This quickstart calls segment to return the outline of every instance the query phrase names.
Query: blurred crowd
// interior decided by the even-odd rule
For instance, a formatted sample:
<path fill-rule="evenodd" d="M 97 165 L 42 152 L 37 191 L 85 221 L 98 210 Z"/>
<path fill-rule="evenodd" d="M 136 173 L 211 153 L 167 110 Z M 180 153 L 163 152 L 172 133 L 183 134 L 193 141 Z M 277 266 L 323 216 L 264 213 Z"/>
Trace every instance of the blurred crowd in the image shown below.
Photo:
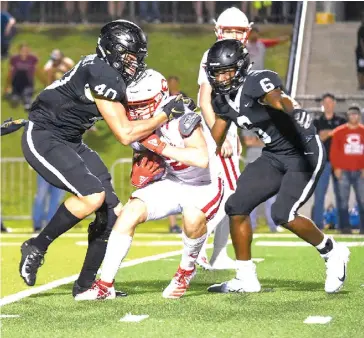
<path fill-rule="evenodd" d="M 1 1 L 3 11 L 10 12 L 18 22 L 41 22 L 54 23 L 58 22 L 81 23 L 85 24 L 88 23 L 112 20 L 119 18 L 130 19 L 135 20 L 141 23 L 182 22 L 194 22 L 199 24 L 208 23 L 212 23 L 218 13 L 224 9 L 233 5 L 240 8 L 254 22 L 290 23 L 294 20 L 297 2 L 293 1 L 180 1 L 140 1 L 136 2 L 128 1 L 69 1 L 51 2 L 29 1 Z"/>

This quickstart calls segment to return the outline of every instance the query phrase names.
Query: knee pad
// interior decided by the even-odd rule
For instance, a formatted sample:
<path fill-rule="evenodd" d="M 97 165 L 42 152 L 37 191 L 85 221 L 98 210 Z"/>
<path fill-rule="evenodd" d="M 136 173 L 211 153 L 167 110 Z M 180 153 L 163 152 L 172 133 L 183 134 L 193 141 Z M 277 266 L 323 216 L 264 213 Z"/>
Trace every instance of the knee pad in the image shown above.
<path fill-rule="evenodd" d="M 254 206 L 249 203 L 249 200 L 244 201 L 235 193 L 234 192 L 227 200 L 225 204 L 225 213 L 230 216 L 239 215 L 249 215 L 254 208 Z"/>
<path fill-rule="evenodd" d="M 273 203 L 272 207 L 271 208 L 271 217 L 275 224 L 280 225 L 285 224 L 289 222 L 289 217 L 288 213 L 283 206 L 276 203 Z"/>
<path fill-rule="evenodd" d="M 111 177 L 110 173 L 107 172 L 99 176 L 99 178 L 104 188 L 105 192 L 105 201 L 109 208 L 115 208 L 120 202 L 120 201 L 117 196 L 111 183 Z"/>

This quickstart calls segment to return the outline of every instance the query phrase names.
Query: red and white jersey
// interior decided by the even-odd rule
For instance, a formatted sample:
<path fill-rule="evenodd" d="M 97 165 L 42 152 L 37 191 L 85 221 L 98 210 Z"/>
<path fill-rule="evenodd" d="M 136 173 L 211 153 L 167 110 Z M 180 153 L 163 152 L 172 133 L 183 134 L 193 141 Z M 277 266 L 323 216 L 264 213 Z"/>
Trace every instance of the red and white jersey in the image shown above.
<path fill-rule="evenodd" d="M 172 159 L 166 158 L 167 169 L 166 171 L 167 175 L 174 176 L 179 180 L 192 185 L 203 185 L 209 183 L 214 179 L 219 176 L 219 174 L 216 163 L 216 156 L 214 153 L 216 149 L 216 145 L 212 139 L 208 137 L 209 131 L 204 129 L 204 134 L 206 141 L 209 154 L 209 166 L 206 168 L 202 168 L 186 165 Z M 179 119 L 175 119 L 160 127 L 156 132 L 160 136 L 161 140 L 170 145 L 181 148 L 185 148 L 184 140 L 179 131 Z"/>
<path fill-rule="evenodd" d="M 231 144 L 233 149 L 233 156 L 238 156 L 238 130 L 236 125 L 232 123 L 228 131 L 226 138 Z M 203 55 L 200 65 L 199 73 L 198 78 L 198 85 L 200 86 L 205 83 L 209 83 L 205 69 L 205 65 L 207 60 L 207 56 L 209 51 L 208 49 Z M 198 95 L 198 105 L 200 108 L 200 103 L 199 97 L 200 99 L 200 92 Z"/>
<path fill-rule="evenodd" d="M 215 154 L 216 145 L 208 129 L 203 126 L 203 128 L 209 154 L 209 166 L 206 168 L 201 168 L 187 165 L 169 158 L 164 157 L 166 164 L 165 178 L 176 179 L 187 184 L 196 185 L 205 185 L 210 183 L 220 177 L 220 167 L 217 162 L 218 160 Z M 185 148 L 184 140 L 179 130 L 179 123 L 180 119 L 175 119 L 169 122 L 168 122 L 156 130 L 156 133 L 162 141 L 172 146 L 181 148 Z M 134 150 L 139 151 L 144 147 L 137 142 L 130 144 Z"/>

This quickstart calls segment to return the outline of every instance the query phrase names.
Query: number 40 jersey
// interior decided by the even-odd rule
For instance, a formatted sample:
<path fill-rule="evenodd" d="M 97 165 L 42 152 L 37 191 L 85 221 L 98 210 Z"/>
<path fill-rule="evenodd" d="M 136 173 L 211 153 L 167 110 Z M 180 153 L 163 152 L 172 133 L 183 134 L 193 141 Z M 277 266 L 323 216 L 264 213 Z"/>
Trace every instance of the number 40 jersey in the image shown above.
<path fill-rule="evenodd" d="M 242 85 L 233 99 L 227 94 L 226 98 L 231 108 L 227 114 L 218 116 L 226 120 L 232 120 L 238 127 L 252 131 L 264 142 L 265 146 L 264 150 L 277 154 L 286 155 L 296 155 L 302 152 L 303 144 L 306 143 L 315 136 L 316 130 L 312 123 L 307 125 L 307 128 L 299 126 L 289 115 L 281 111 L 268 106 L 261 102 L 262 97 L 267 93 L 277 88 L 281 89 L 281 94 L 287 96 L 284 91 L 281 80 L 275 72 L 267 70 L 249 72 Z M 298 103 L 292 99 L 293 106 L 299 108 Z M 308 114 L 307 118 L 312 118 Z"/>
<path fill-rule="evenodd" d="M 54 82 L 43 90 L 36 99 L 33 104 L 29 116 L 30 120 L 40 127 L 51 131 L 57 136 L 63 139 L 73 141 L 78 141 L 82 138 L 82 134 L 94 124 L 98 120 L 103 119 L 100 114 L 94 101 L 93 93 L 99 97 L 103 97 L 108 100 L 126 103 L 126 86 L 120 74 L 108 64 L 99 58 L 95 53 L 84 57 L 69 71 L 60 79 Z"/>

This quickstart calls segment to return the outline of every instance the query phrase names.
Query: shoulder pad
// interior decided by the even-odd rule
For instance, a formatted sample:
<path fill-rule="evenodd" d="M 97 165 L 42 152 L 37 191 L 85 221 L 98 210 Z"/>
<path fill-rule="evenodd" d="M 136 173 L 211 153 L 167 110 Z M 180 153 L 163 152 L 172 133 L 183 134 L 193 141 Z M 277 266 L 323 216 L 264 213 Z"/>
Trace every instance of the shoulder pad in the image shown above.
<path fill-rule="evenodd" d="M 186 114 L 185 114 L 180 118 L 179 123 L 179 129 L 180 133 L 183 137 L 187 137 L 191 135 L 194 130 L 199 124 L 202 120 L 200 115 L 194 112 L 190 112 Z"/>
<path fill-rule="evenodd" d="M 244 84 L 243 91 L 244 94 L 255 99 L 259 98 L 263 96 L 267 93 L 277 88 L 284 88 L 281 80 L 276 72 L 268 70 L 259 70 L 257 71 L 253 71 L 249 72 Z"/>

